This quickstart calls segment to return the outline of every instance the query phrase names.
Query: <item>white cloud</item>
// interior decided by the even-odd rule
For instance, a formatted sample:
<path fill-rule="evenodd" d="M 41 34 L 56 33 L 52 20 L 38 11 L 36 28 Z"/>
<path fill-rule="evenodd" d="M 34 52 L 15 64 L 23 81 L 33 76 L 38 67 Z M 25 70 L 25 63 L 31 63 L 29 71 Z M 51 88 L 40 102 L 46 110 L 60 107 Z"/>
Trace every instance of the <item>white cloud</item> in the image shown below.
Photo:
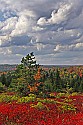
<path fill-rule="evenodd" d="M 19 59 L 23 56 L 32 51 L 37 55 L 41 63 L 49 63 L 56 63 L 58 64 L 59 62 L 65 64 L 65 63 L 70 61 L 70 63 L 76 63 L 75 60 L 77 60 L 80 56 L 80 54 L 83 59 L 82 52 L 83 54 L 83 4 L 83 0 L 55 0 L 50 0 L 52 1 L 46 0 L 33 0 L 35 1 L 27 0 L 0 0 L 0 49 L 1 49 L 0 53 L 0 58 L 5 62 L 7 61 L 7 57 L 5 60 L 6 55 L 8 54 L 8 61 L 13 63 L 16 59 L 18 62 L 18 57 L 20 58 Z M 73 61 L 73 59 L 75 55 L 75 59 Z M 83 60 L 81 59 L 80 59 L 81 63 Z M 43 58 L 42 54 L 43 55 L 45 56 Z M 9 61 L 10 58 L 11 61 Z"/>
<path fill-rule="evenodd" d="M 0 25 L 1 31 L 3 34 L 10 33 L 12 33 L 10 32 L 14 29 L 18 19 L 17 17 L 13 17 L 9 18 L 5 21 L 4 22 L 0 22 Z"/>
<path fill-rule="evenodd" d="M 70 13 L 71 13 L 72 4 L 61 4 L 59 9 L 57 10 L 53 10 L 51 16 L 51 18 L 47 19 L 45 18 L 47 17 L 42 17 L 38 20 L 37 24 L 41 25 L 45 25 L 49 24 L 47 25 L 54 24 L 59 24 L 64 21 L 67 21 Z"/>
<path fill-rule="evenodd" d="M 11 48 L 0 48 L 0 54 L 5 55 L 11 55 L 12 53 L 12 52 Z"/>
<path fill-rule="evenodd" d="M 2 42 L 6 42 L 7 44 L 8 41 L 12 41 L 13 36 L 14 37 L 26 35 L 28 36 L 28 32 L 31 31 L 32 27 L 32 24 L 33 26 L 35 22 L 33 23 L 35 17 L 36 17 L 33 13 L 33 12 L 26 10 L 23 11 L 18 13 L 19 14 L 15 17 L 11 17 L 2 22 L 0 22 L 0 26 L 2 35 L 1 34 L 0 39 L 1 43 L 0 41 L 1 44 L 0 45 L 4 43 Z"/>
<path fill-rule="evenodd" d="M 32 26 L 33 24 L 34 26 L 35 21 L 33 20 L 37 17 L 36 16 L 33 12 L 28 10 L 24 10 L 24 11 L 17 13 L 18 19 L 16 23 L 14 28 L 11 33 L 11 37 L 22 35 L 26 34 L 31 30 Z"/>
<path fill-rule="evenodd" d="M 10 40 L 11 42 L 11 37 L 8 35 L 4 35 L 6 36 L 0 36 L 0 46 L 2 46 L 6 44 L 7 47 L 7 43 L 9 42 L 6 42 Z"/>
<path fill-rule="evenodd" d="M 82 48 L 83 51 L 83 43 L 77 43 L 76 46 L 77 49 Z"/>
<path fill-rule="evenodd" d="M 11 33 L 11 35 L 12 37 L 25 34 L 27 31 L 28 25 L 28 21 L 26 17 L 22 15 L 22 16 L 19 17 L 17 22 L 15 26 L 15 28 Z"/>
<path fill-rule="evenodd" d="M 77 44 L 65 45 L 58 45 L 60 44 L 56 45 L 56 46 L 54 50 L 56 52 L 69 51 L 83 51 L 83 43 L 75 43 Z"/>
<path fill-rule="evenodd" d="M 43 48 L 45 48 L 45 45 L 41 44 L 42 43 L 37 43 L 36 46 L 38 51 L 39 51 Z"/>
<path fill-rule="evenodd" d="M 32 29 L 34 31 L 41 31 L 46 29 L 38 26 L 33 26 Z"/>

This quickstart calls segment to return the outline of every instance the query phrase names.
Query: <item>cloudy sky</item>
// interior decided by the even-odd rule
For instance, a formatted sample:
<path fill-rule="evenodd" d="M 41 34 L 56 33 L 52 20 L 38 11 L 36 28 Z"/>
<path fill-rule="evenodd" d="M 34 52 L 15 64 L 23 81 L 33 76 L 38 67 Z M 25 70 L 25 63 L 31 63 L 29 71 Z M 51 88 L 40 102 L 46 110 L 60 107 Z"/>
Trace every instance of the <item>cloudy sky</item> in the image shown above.
<path fill-rule="evenodd" d="M 4 63 L 7 64 L 11 64 L 20 63 L 22 57 L 33 51 L 36 57 L 37 62 L 40 64 L 69 64 L 83 64 L 83 0 L 0 0 L 0 64 Z"/>

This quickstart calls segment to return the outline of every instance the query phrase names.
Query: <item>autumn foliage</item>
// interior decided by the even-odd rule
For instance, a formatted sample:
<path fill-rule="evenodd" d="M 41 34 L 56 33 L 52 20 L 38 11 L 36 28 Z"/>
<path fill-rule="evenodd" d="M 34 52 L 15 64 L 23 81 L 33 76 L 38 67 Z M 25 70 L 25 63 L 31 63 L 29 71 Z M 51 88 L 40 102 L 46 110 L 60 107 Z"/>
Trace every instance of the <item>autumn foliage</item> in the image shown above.
<path fill-rule="evenodd" d="M 59 67 L 47 68 L 41 67 L 40 69 L 40 66 L 36 64 L 35 58 L 33 52 L 22 58 L 21 63 L 14 72 L 10 72 L 10 73 L 5 75 L 5 74 L 1 76 L 0 81 L 1 79 L 0 86 L 0 93 L 1 91 L 0 98 L 0 125 L 83 125 L 83 66 L 79 66 Z"/>
<path fill-rule="evenodd" d="M 31 101 L 27 103 L 18 103 L 14 101 L 14 102 L 5 103 L 5 102 L 0 103 L 0 125 L 83 125 L 83 104 L 82 106 L 83 100 L 83 96 L 81 95 L 74 95 L 73 97 L 71 94 L 69 98 L 62 96 L 59 99 L 60 94 L 56 94 L 55 93 L 56 97 L 55 99 L 46 99 L 48 100 L 42 99 L 37 99 L 36 101 L 32 102 Z M 65 104 L 72 105 L 73 103 L 76 108 L 76 110 L 68 109 L 66 105 L 65 107 Z M 64 111 L 63 113 L 61 109 L 60 111 L 58 107 L 59 107 L 63 107 Z M 55 102 L 57 103 L 54 103 Z"/>
<path fill-rule="evenodd" d="M 39 67 L 37 72 L 34 76 L 35 81 L 33 86 L 28 85 L 28 87 L 30 90 L 30 92 L 37 92 L 38 90 L 38 86 L 42 83 L 38 81 L 40 80 L 42 76 L 41 77 L 40 67 Z"/>

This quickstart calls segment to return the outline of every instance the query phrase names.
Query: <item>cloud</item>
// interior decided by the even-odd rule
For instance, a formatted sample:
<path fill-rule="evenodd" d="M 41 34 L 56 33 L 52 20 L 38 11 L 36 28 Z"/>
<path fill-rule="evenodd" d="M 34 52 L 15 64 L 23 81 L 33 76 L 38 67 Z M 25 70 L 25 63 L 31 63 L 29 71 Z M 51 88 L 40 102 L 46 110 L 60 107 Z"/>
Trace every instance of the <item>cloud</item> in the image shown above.
<path fill-rule="evenodd" d="M 42 17 L 38 20 L 37 24 L 42 25 L 46 25 L 55 24 L 59 24 L 64 21 L 67 21 L 70 13 L 71 13 L 72 4 L 62 4 L 58 10 L 53 10 L 51 14 L 51 17 L 48 19 L 45 18 L 47 17 Z"/>
<path fill-rule="evenodd" d="M 4 22 L 0 22 L 0 26 L 1 32 L 3 35 L 10 34 L 13 29 L 14 29 L 18 19 L 16 18 L 18 17 L 13 17 L 9 18 L 5 21 Z"/>
<path fill-rule="evenodd" d="M 79 16 L 82 10 L 83 3 L 82 0 L 80 0 L 78 3 L 77 0 L 72 0 L 74 1 L 69 0 L 68 1 L 64 1 L 59 3 L 58 5 L 57 3 L 56 9 L 53 10 L 51 14 L 51 17 L 50 18 L 44 17 L 40 17 L 38 21 L 37 22 L 38 25 L 42 26 L 56 24 L 62 24 L 60 23 L 65 24 L 68 22 L 72 19 L 77 18 L 77 16 Z"/>
<path fill-rule="evenodd" d="M 69 51 L 83 51 L 83 43 L 75 43 L 77 44 L 65 45 L 59 45 L 59 44 L 55 47 L 54 51 L 56 52 Z"/>
<path fill-rule="evenodd" d="M 35 14 L 34 16 L 33 13 L 30 11 L 23 10 L 25 11 L 18 13 L 19 14 L 15 17 L 11 17 L 2 22 L 0 22 L 1 33 L 2 35 L 0 37 L 1 37 L 0 41 L 1 41 L 0 45 L 4 46 L 3 45 L 5 41 L 5 45 L 8 45 L 6 46 L 11 45 L 14 43 L 14 42 L 13 42 L 16 38 L 17 37 L 18 39 L 18 36 L 21 40 L 22 41 L 24 37 L 25 40 L 24 36 L 27 37 L 26 42 L 28 41 L 28 32 L 32 29 L 32 25 L 34 25 L 34 23 L 32 23 L 33 18 L 35 18 Z M 11 41 L 11 44 L 8 44 L 9 41 Z M 18 42 L 20 41 L 16 41 L 15 42 L 15 43 Z M 22 42 L 18 43 L 20 44 Z"/>
<path fill-rule="evenodd" d="M 5 48 L 0 48 L 0 54 L 6 55 L 9 54 L 9 55 L 13 53 L 12 52 L 11 49 Z"/>
<path fill-rule="evenodd" d="M 60 64 L 58 63 L 64 64 L 68 63 L 72 64 L 77 63 L 76 60 L 81 57 L 83 58 L 82 54 L 83 52 L 83 0 L 55 0 L 50 0 L 52 1 L 46 0 L 39 0 L 41 1 L 35 0 L 34 1 L 28 0 L 18 0 L 20 1 L 14 0 L 0 0 L 0 57 L 2 60 L 2 62 L 7 62 L 8 64 L 8 61 L 12 63 L 17 61 L 18 63 L 22 56 L 23 56 L 32 51 L 37 55 L 37 58 L 41 64 L 48 63 L 48 64 L 55 63 Z M 83 59 L 79 59 L 82 64 Z"/>
<path fill-rule="evenodd" d="M 71 28 L 74 29 L 79 28 L 83 28 L 83 17 L 82 19 L 83 15 L 83 9 L 82 12 L 81 11 L 80 15 L 75 18 L 70 20 L 67 25 L 66 28 L 67 29 Z"/>

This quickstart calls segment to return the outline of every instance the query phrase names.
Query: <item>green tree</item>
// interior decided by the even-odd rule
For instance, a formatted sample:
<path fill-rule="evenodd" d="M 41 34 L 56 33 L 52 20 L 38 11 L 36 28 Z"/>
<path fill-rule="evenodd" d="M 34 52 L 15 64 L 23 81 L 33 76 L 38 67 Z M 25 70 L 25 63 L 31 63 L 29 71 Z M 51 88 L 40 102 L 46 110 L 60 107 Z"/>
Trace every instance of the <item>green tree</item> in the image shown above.
<path fill-rule="evenodd" d="M 21 62 L 23 65 L 24 66 L 30 69 L 38 66 L 38 64 L 36 62 L 35 57 L 32 51 L 30 54 L 26 55 L 27 56 L 22 58 Z"/>
<path fill-rule="evenodd" d="M 53 92 L 54 87 L 53 89 L 53 83 L 52 85 L 51 79 L 47 78 L 45 82 L 44 81 L 43 91 L 46 92 Z"/>
<path fill-rule="evenodd" d="M 81 82 L 79 88 L 79 92 L 82 92 L 83 94 L 83 82 Z"/>
<path fill-rule="evenodd" d="M 34 76 L 38 69 L 38 65 L 39 66 L 36 62 L 35 57 L 32 51 L 31 53 L 27 55 L 27 56 L 22 58 L 21 62 L 24 68 L 23 67 L 23 72 L 22 72 L 25 76 L 25 77 L 27 80 L 29 84 L 30 85 L 34 86 L 33 85 L 35 81 L 34 78 Z"/>
<path fill-rule="evenodd" d="M 4 73 L 1 75 L 1 81 L 3 85 L 6 84 L 6 77 Z"/>
<path fill-rule="evenodd" d="M 8 87 L 11 83 L 12 79 L 12 75 L 11 74 L 13 73 L 9 72 L 8 72 L 6 76 L 6 81 L 5 85 Z"/>
<path fill-rule="evenodd" d="M 58 90 L 62 88 L 61 84 L 61 80 L 60 75 L 58 68 L 57 68 L 55 77 L 56 85 L 56 89 Z"/>
<path fill-rule="evenodd" d="M 36 63 L 35 57 L 33 53 L 32 51 L 31 53 L 22 58 L 21 62 L 22 63 L 17 66 L 16 74 L 16 78 L 18 78 L 22 77 L 26 79 L 26 82 L 33 86 L 34 82 L 35 82 L 34 77 L 35 73 L 37 72 L 38 68 L 39 65 Z"/>
<path fill-rule="evenodd" d="M 5 89 L 5 85 L 3 85 L 0 81 L 0 92 L 4 91 Z"/>
<path fill-rule="evenodd" d="M 17 87 L 16 86 L 17 92 L 22 93 L 24 93 L 25 96 L 26 94 L 29 90 L 28 86 L 31 85 L 29 86 L 34 86 L 35 81 L 34 76 L 37 72 L 38 66 L 39 66 L 36 62 L 35 57 L 33 53 L 33 52 L 29 54 L 28 55 L 22 58 L 21 62 L 22 63 L 18 65 L 15 73 L 14 78 L 12 78 L 12 81 L 10 87 L 11 88 L 14 90 L 16 90 L 12 88 L 15 88 L 16 85 Z M 25 89 L 26 87 L 24 86 L 27 86 L 27 89 Z M 23 92 L 26 91 L 25 93 Z"/>

